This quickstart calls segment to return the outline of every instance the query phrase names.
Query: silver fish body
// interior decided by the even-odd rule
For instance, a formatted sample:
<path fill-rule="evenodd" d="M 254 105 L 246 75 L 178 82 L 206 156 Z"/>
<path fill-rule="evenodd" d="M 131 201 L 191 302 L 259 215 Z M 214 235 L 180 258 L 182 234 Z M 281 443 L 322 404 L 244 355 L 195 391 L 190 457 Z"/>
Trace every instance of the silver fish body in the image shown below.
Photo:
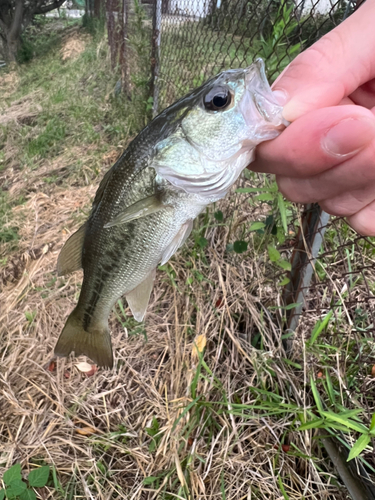
<path fill-rule="evenodd" d="M 264 140 L 275 138 L 286 125 L 282 115 L 282 109 L 275 100 L 265 76 L 263 62 L 259 60 L 245 70 L 230 70 L 222 73 L 165 110 L 157 117 L 135 138 L 121 157 L 104 177 L 97 191 L 89 219 L 65 244 L 58 260 L 58 274 L 66 274 L 82 267 L 85 274 L 77 306 L 68 318 L 55 349 L 56 355 L 65 356 L 74 351 L 75 355 L 86 354 L 99 365 L 111 367 L 114 363 L 108 326 L 108 317 L 118 297 L 125 296 L 136 320 L 141 321 L 144 317 L 152 288 L 157 266 L 168 261 L 189 236 L 195 218 L 211 203 L 217 201 L 226 195 L 242 171 L 252 160 L 255 146 Z"/>

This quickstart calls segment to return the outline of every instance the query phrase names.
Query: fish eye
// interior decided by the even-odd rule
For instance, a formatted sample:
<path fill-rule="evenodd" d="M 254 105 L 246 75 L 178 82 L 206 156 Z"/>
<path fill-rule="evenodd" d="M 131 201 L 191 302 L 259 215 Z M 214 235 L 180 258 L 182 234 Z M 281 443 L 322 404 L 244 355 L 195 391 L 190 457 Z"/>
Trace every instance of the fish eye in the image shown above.
<path fill-rule="evenodd" d="M 207 110 L 214 111 L 224 110 L 226 108 L 231 104 L 232 96 L 228 88 L 224 87 L 217 87 L 212 89 L 205 95 L 204 100 L 204 105 Z"/>

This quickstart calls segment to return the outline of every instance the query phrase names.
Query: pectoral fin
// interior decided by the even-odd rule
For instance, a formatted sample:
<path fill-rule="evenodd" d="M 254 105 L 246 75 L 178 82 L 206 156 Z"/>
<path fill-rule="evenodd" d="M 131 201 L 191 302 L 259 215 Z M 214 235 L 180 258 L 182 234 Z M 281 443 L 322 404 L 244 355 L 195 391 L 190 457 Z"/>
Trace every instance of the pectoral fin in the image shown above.
<path fill-rule="evenodd" d="M 164 265 L 172 256 L 185 242 L 189 236 L 192 230 L 193 226 L 193 221 L 191 220 L 182 225 L 180 229 L 172 241 L 164 251 L 161 258 L 161 265 Z"/>
<path fill-rule="evenodd" d="M 81 228 L 76 231 L 73 235 L 71 235 L 64 245 L 59 255 L 57 263 L 57 270 L 58 276 L 60 276 L 68 274 L 78 270 L 82 267 L 82 249 L 84 240 L 86 225 L 85 223 Z"/>
<path fill-rule="evenodd" d="M 172 208 L 168 205 L 163 204 L 160 198 L 155 195 L 153 195 L 144 199 L 143 199 L 128 207 L 114 218 L 114 219 L 105 224 L 104 228 L 109 228 L 116 225 L 123 224 L 136 219 L 158 212 L 166 208 Z"/>
<path fill-rule="evenodd" d="M 154 281 L 156 274 L 156 269 L 154 269 L 143 282 L 142 282 L 133 290 L 125 296 L 129 306 L 131 310 L 136 321 L 141 322 L 144 318 L 149 301 L 151 292 L 153 287 Z"/>

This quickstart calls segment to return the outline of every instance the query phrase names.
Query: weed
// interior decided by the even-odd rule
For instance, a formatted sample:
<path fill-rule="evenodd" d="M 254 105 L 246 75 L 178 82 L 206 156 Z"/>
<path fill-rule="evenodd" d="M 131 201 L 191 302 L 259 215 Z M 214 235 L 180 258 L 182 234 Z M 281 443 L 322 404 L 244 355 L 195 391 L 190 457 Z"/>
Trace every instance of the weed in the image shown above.
<path fill-rule="evenodd" d="M 278 75 L 302 50 L 303 42 L 299 41 L 291 45 L 289 39 L 299 25 L 298 20 L 292 16 L 295 6 L 291 5 L 288 7 L 285 1 L 280 6 L 275 16 L 270 18 L 271 26 L 271 30 L 269 35 L 265 36 L 262 34 L 260 38 L 259 45 L 255 42 L 255 49 L 258 55 L 265 60 L 268 74 L 273 81 Z"/>
<path fill-rule="evenodd" d="M 31 500 L 36 500 L 36 495 L 33 488 L 40 488 L 45 486 L 48 482 L 50 474 L 50 466 L 42 466 L 31 471 L 28 475 L 26 480 L 22 480 L 21 467 L 20 463 L 16 463 L 3 474 L 3 481 L 5 485 L 5 489 L 0 490 L 0 499 L 2 500 L 6 497 L 8 499 Z"/>
<path fill-rule="evenodd" d="M 153 418 L 150 426 L 145 428 L 146 433 L 152 438 L 152 439 L 149 446 L 149 450 L 150 452 L 154 452 L 158 447 L 162 437 L 160 430 L 160 425 L 158 421 L 154 416 Z"/>
<path fill-rule="evenodd" d="M 65 138 L 66 132 L 66 126 L 63 120 L 56 117 L 47 117 L 43 120 L 45 125 L 42 132 L 34 139 L 31 139 L 26 146 L 26 151 L 30 158 L 36 159 L 45 157 L 49 154 L 57 154 L 61 145 L 61 141 Z"/>
<path fill-rule="evenodd" d="M 130 17 L 129 32 L 129 53 L 128 57 L 131 62 L 129 66 L 130 78 L 130 90 L 129 94 L 134 112 L 133 118 L 134 122 L 134 126 L 138 131 L 146 125 L 152 117 L 153 100 L 150 95 L 151 73 L 150 59 L 151 51 L 151 31 L 150 26 L 145 24 L 146 16 L 144 8 L 138 0 L 134 1 L 134 15 Z"/>
<path fill-rule="evenodd" d="M 79 21 L 72 19 L 62 18 L 58 21 L 49 19 L 42 15 L 36 15 L 32 23 L 27 27 L 21 38 L 21 46 L 17 55 L 17 59 L 20 64 L 29 63 L 32 59 L 45 56 L 57 49 L 60 41 L 59 30 L 71 27 L 78 26 Z M 56 30 L 47 28 L 58 25 L 59 29 Z"/>
<path fill-rule="evenodd" d="M 82 25 L 87 31 L 89 33 L 94 37 L 94 39 L 98 41 L 102 39 L 105 33 L 105 26 L 106 22 L 105 15 L 98 17 L 89 15 L 85 13 L 82 19 Z"/>
<path fill-rule="evenodd" d="M 375 437 L 375 412 L 368 427 L 359 419 L 359 415 L 363 412 L 363 408 L 348 410 L 339 404 L 333 388 L 333 384 L 328 371 L 326 371 L 326 379 L 329 397 L 332 405 L 337 405 L 341 411 L 337 413 L 331 410 L 325 411 L 317 387 L 313 378 L 310 379 L 310 384 L 318 411 L 319 417 L 302 424 L 299 428 L 300 431 L 317 428 L 325 430 L 334 434 L 337 430 L 348 434 L 354 431 L 360 435 L 351 448 L 347 460 L 349 461 L 356 457 L 365 450 L 370 443 L 371 439 Z"/>
<path fill-rule="evenodd" d="M 17 153 L 11 157 L 12 162 L 24 167 L 38 168 L 40 161 L 59 157 L 64 151 L 68 151 L 83 144 L 89 144 L 87 149 L 90 159 L 86 157 L 81 179 L 91 180 L 99 174 L 103 156 L 109 149 L 113 149 L 112 143 L 120 144 L 127 140 L 129 128 L 127 118 L 130 105 L 122 98 L 120 100 L 104 99 L 104 95 L 110 95 L 118 76 L 108 70 L 107 50 L 97 50 L 97 43 L 85 37 L 86 50 L 73 60 L 60 60 L 59 53 L 62 43 L 62 32 L 57 30 L 54 34 L 53 51 L 46 46 L 42 56 L 36 57 L 32 64 L 22 65 L 19 70 L 20 84 L 13 94 L 12 99 L 28 94 L 38 101 L 38 106 L 43 108 L 31 126 L 26 123 L 20 127 L 10 122 L 3 130 L 2 143 L 10 145 L 17 140 Z M 10 159 L 5 160 L 4 151 L 0 152 L 0 169 L 5 170 Z M 80 167 L 82 155 L 72 159 L 76 166 Z M 74 168 L 76 176 L 80 172 L 80 168 Z M 39 43 L 43 44 L 43 37 L 38 37 Z M 93 167 L 91 171 L 87 166 L 91 163 Z"/>
<path fill-rule="evenodd" d="M 8 244 L 7 247 L 10 250 L 15 247 L 15 243 L 16 243 L 19 237 L 18 231 L 18 227 L 11 224 L 11 213 L 12 207 L 17 203 L 10 203 L 8 194 L 0 189 L 0 244 Z"/>
<path fill-rule="evenodd" d="M 37 312 L 38 311 L 25 311 L 25 316 L 30 326 L 32 324 L 36 316 Z"/>

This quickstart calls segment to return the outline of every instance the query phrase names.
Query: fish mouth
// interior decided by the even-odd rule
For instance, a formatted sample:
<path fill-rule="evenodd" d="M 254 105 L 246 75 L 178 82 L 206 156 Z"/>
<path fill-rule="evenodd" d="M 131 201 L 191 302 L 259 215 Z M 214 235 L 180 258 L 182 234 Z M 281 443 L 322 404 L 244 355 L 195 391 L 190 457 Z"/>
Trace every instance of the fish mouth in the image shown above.
<path fill-rule="evenodd" d="M 277 101 L 268 82 L 265 71 L 265 66 L 263 60 L 258 57 L 252 65 L 245 70 L 245 85 L 246 91 L 241 103 L 241 110 L 247 124 L 252 130 L 260 128 L 267 129 L 271 132 L 271 129 L 278 133 L 290 123 L 284 119 L 282 115 L 282 107 Z M 274 132 L 273 136 L 277 135 Z"/>

